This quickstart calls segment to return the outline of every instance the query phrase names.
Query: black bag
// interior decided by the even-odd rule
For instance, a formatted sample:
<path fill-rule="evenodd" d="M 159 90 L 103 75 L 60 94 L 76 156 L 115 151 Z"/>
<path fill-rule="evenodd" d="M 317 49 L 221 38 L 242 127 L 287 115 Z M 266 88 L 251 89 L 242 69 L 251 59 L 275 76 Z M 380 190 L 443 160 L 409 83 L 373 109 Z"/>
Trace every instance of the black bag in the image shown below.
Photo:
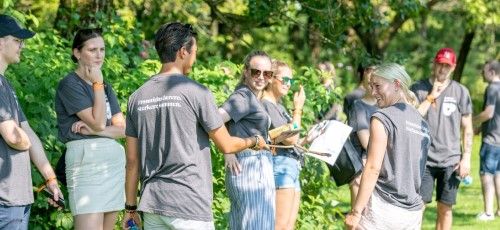
<path fill-rule="evenodd" d="M 335 182 L 337 186 L 341 186 L 350 183 L 354 179 L 360 174 L 362 173 L 363 167 L 362 160 L 359 153 L 356 150 L 352 144 L 349 138 L 348 138 L 345 143 L 340 153 L 333 166 L 327 164 L 330 172 L 330 176 Z"/>
<path fill-rule="evenodd" d="M 58 180 L 62 185 L 67 186 L 65 168 L 66 168 L 65 159 L 65 155 L 66 155 L 65 151 L 64 151 L 59 159 L 55 168 L 55 173 Z"/>

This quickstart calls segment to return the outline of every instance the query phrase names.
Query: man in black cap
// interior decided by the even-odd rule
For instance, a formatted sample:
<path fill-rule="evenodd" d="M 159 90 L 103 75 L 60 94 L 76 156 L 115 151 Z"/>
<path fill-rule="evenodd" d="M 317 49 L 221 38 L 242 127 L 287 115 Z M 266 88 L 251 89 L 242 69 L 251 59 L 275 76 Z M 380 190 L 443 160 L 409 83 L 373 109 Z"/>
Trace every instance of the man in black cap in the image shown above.
<path fill-rule="evenodd" d="M 58 200 L 62 195 L 58 186 L 54 171 L 46 157 L 41 142 L 29 125 L 17 99 L 15 92 L 12 87 L 4 76 L 6 70 L 8 65 L 20 62 L 20 54 L 23 47 L 23 40 L 34 36 L 34 32 L 21 28 L 12 17 L 5 15 L 0 15 L 0 229 L 28 229 L 28 223 L 31 204 L 34 202 L 32 186 L 30 158 L 46 180 L 45 186 L 53 193 L 53 199 Z M 51 199 L 50 203 L 57 206 Z"/>

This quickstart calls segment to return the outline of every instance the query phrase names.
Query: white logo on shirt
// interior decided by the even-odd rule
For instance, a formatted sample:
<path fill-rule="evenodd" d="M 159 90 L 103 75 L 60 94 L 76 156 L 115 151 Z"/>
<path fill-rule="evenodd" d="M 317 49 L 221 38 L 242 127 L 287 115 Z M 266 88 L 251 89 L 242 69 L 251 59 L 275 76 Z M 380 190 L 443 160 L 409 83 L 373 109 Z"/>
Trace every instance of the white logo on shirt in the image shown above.
<path fill-rule="evenodd" d="M 423 136 L 427 138 L 430 138 L 428 129 L 424 127 L 421 125 L 416 124 L 409 121 L 405 121 L 405 129 L 410 132 L 417 134 L 421 136 Z"/>
<path fill-rule="evenodd" d="M 454 112 L 458 109 L 457 108 L 456 104 L 457 102 L 455 98 L 451 97 L 444 97 L 443 105 L 442 109 L 443 113 L 445 116 L 449 116 Z"/>
<path fill-rule="evenodd" d="M 107 96 L 105 93 L 106 109 L 106 116 L 107 120 L 110 120 L 112 118 L 112 114 L 109 101 Z"/>
<path fill-rule="evenodd" d="M 182 107 L 180 102 L 182 101 L 181 97 L 179 96 L 172 96 L 164 95 L 160 97 L 156 97 L 138 101 L 138 105 L 142 105 L 137 108 L 137 111 L 140 111 L 155 110 L 159 108 L 168 107 Z"/>

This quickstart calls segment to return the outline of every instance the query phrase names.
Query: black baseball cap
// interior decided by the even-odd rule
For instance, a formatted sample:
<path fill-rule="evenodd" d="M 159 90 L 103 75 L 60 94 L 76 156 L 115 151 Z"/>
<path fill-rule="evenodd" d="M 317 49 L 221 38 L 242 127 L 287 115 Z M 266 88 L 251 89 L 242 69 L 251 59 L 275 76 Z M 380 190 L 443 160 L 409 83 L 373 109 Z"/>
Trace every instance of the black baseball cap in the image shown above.
<path fill-rule="evenodd" d="M 5 15 L 1 14 L 3 15 L 0 15 L 0 37 L 4 37 L 10 35 L 17 38 L 21 39 L 25 39 L 33 37 L 35 33 L 29 30 L 21 28 L 14 18 L 10 17 L 12 16 Z"/>

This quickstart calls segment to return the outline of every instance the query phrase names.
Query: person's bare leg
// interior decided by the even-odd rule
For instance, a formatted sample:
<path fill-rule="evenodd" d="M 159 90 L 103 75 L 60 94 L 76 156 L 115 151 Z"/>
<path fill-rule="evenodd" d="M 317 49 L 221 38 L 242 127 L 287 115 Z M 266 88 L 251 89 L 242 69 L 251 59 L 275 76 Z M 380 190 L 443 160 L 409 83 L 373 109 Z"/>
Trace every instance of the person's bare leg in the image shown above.
<path fill-rule="evenodd" d="M 287 229 L 289 230 L 293 230 L 297 219 L 300 205 L 300 201 L 301 191 L 299 190 L 295 190 L 294 188 L 295 191 L 293 200 L 293 204 L 291 214 L 287 225 Z"/>
<path fill-rule="evenodd" d="M 103 230 L 103 224 L 104 214 L 102 213 L 92 213 L 88 214 L 82 214 L 74 216 L 74 224 L 75 230 L 87 230 L 92 229 L 99 230 Z"/>
<path fill-rule="evenodd" d="M 497 172 L 494 177 L 495 190 L 497 202 L 497 213 L 496 211 L 497 216 L 500 216 L 500 172 Z"/>
<path fill-rule="evenodd" d="M 290 218 L 293 205 L 294 201 L 293 203 L 294 198 L 295 188 L 285 188 L 283 189 L 277 189 L 276 192 L 276 213 L 275 226 L 275 230 L 286 230 L 287 226 L 287 224 Z"/>
<path fill-rule="evenodd" d="M 437 204 L 437 212 L 436 229 L 439 230 L 450 230 L 452 225 L 452 217 L 453 219 L 452 212 L 452 206 L 450 205 L 445 204 L 438 201 Z"/>
<path fill-rule="evenodd" d="M 495 214 L 493 212 L 493 208 L 495 192 L 495 186 L 493 178 L 493 176 L 487 173 L 480 176 L 481 180 L 482 190 L 483 194 L 484 212 L 489 215 Z"/>
<path fill-rule="evenodd" d="M 104 213 L 103 225 L 103 229 L 106 230 L 113 230 L 116 223 L 116 221 L 118 213 L 119 212 L 115 211 L 113 212 L 108 212 Z"/>

